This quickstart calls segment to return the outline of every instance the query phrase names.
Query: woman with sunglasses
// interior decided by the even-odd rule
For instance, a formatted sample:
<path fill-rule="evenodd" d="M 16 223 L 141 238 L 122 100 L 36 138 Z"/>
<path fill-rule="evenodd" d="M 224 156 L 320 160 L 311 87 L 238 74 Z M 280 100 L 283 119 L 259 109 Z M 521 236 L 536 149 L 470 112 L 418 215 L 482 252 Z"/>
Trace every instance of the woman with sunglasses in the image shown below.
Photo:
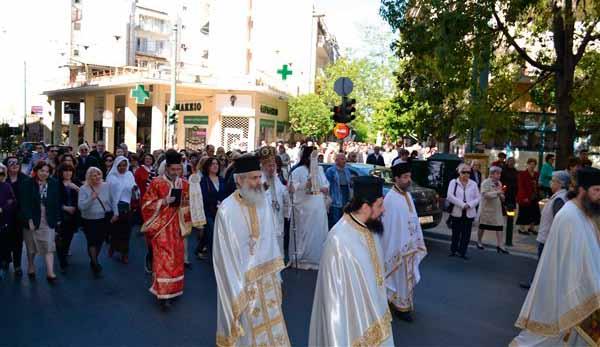
<path fill-rule="evenodd" d="M 468 260 L 469 258 L 466 254 L 471 235 L 473 221 L 477 214 L 476 208 L 480 200 L 480 193 L 476 182 L 470 179 L 471 167 L 467 164 L 462 163 L 458 167 L 459 178 L 451 180 L 448 187 L 447 198 L 448 202 L 452 205 L 451 216 L 452 234 L 451 251 L 450 256 L 456 256 L 457 254 L 463 259 Z"/>
<path fill-rule="evenodd" d="M 112 153 L 108 153 L 104 155 L 103 159 L 102 168 L 103 177 L 105 180 L 108 174 L 111 170 L 115 159 L 115 157 Z"/>
<path fill-rule="evenodd" d="M 68 256 L 71 242 L 76 231 L 79 225 L 79 215 L 77 207 L 79 188 L 80 184 L 76 180 L 74 176 L 75 172 L 75 168 L 71 164 L 62 163 L 57 170 L 57 177 L 59 181 L 59 188 L 60 204 L 62 216 L 62 222 L 57 229 L 56 246 L 61 272 L 65 273 L 69 265 Z"/>
<path fill-rule="evenodd" d="M 8 250 L 13 266 L 15 276 L 22 276 L 21 264 L 23 244 L 23 229 L 26 224 L 20 213 L 19 214 L 22 193 L 25 187 L 29 184 L 28 181 L 32 179 L 21 172 L 21 165 L 17 157 L 13 156 L 9 156 L 4 160 L 4 164 L 7 168 L 7 173 L 6 182 L 10 184 L 13 192 L 16 199 L 16 203 L 14 211 L 15 217 L 12 224 L 9 224 L 7 239 L 8 243 Z"/>
<path fill-rule="evenodd" d="M 41 161 L 36 164 L 33 169 L 33 178 L 24 189 L 20 212 L 27 222 L 27 228 L 24 232 L 24 238 L 27 250 L 28 262 L 28 275 L 31 279 L 35 277 L 35 255 L 44 256 L 47 274 L 47 279 L 50 283 L 54 283 L 56 279 L 54 271 L 54 253 L 56 252 L 55 237 L 55 228 L 61 224 L 61 217 L 59 202 L 59 191 L 58 182 L 50 177 L 51 172 L 51 168 L 48 163 Z"/>
<path fill-rule="evenodd" d="M 11 251 L 9 239 L 9 231 L 14 223 L 16 216 L 15 212 L 16 200 L 14 193 L 11 187 L 10 183 L 6 182 L 7 170 L 6 166 L 0 163 L 0 280 L 3 279 L 8 269 L 9 264 L 11 260 Z"/>

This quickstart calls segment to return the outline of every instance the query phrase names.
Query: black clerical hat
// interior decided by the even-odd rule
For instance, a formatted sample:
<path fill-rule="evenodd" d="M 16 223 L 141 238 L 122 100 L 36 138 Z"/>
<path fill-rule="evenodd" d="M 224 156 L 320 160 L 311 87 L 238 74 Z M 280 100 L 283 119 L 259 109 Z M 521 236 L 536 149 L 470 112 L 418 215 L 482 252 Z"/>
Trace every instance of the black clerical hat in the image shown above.
<path fill-rule="evenodd" d="M 577 171 L 577 182 L 578 186 L 587 189 L 593 186 L 600 185 L 600 170 L 595 168 L 590 167 L 586 167 Z"/>
<path fill-rule="evenodd" d="M 166 151 L 165 156 L 166 165 L 177 164 L 181 164 L 182 159 L 182 155 L 174 149 L 170 149 Z"/>
<path fill-rule="evenodd" d="M 384 180 L 378 177 L 370 176 L 360 176 L 352 178 L 353 189 L 353 193 L 355 198 L 363 199 L 367 201 L 372 202 L 383 196 L 383 186 Z"/>
<path fill-rule="evenodd" d="M 405 173 L 411 172 L 411 165 L 408 163 L 404 162 L 396 164 L 392 167 L 391 168 L 393 176 L 394 177 L 398 177 L 404 174 Z"/>
<path fill-rule="evenodd" d="M 260 171 L 260 164 L 259 159 L 256 155 L 252 154 L 244 154 L 235 160 L 235 173 L 238 174 L 245 173 L 253 171 Z"/>

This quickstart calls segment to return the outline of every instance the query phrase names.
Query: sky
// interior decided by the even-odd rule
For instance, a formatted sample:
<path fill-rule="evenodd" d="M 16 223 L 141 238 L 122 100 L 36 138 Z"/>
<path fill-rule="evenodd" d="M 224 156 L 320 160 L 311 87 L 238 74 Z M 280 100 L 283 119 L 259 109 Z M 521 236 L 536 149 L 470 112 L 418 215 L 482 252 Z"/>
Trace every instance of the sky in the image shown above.
<path fill-rule="evenodd" d="M 319 14 L 325 14 L 325 22 L 330 32 L 336 37 L 342 53 L 348 47 L 360 55 L 368 49 L 362 39 L 361 26 L 366 25 L 380 27 L 384 30 L 391 32 L 390 26 L 379 16 L 380 0 L 315 0 L 318 15 Z"/>

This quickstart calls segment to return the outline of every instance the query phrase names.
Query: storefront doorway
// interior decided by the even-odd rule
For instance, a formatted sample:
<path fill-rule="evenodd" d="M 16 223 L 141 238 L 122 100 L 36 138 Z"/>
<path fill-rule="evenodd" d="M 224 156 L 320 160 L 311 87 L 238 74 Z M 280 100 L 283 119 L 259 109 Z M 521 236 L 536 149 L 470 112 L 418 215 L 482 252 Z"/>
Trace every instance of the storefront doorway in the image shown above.
<path fill-rule="evenodd" d="M 221 144 L 225 149 L 227 151 L 235 150 L 246 151 L 248 148 L 249 138 L 248 140 L 249 128 L 249 119 L 246 117 L 222 117 L 221 138 Z"/>

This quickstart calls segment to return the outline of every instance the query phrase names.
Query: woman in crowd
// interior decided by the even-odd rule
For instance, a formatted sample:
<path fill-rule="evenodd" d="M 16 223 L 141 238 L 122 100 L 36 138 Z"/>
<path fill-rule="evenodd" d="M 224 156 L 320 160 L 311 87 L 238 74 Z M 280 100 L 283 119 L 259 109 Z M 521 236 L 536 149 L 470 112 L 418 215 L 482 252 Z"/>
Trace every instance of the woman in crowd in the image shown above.
<path fill-rule="evenodd" d="M 77 160 L 76 162 L 75 157 L 71 154 L 64 154 L 60 160 L 60 164 L 67 164 L 72 166 L 76 168 Z"/>
<path fill-rule="evenodd" d="M 477 214 L 476 209 L 480 200 L 480 194 L 476 183 L 470 179 L 471 167 L 467 164 L 462 163 L 458 167 L 459 177 L 450 181 L 447 194 L 447 199 L 453 206 L 451 213 L 452 237 L 450 256 L 457 256 L 457 252 L 462 259 L 468 260 L 469 258 L 466 254 L 471 235 L 473 221 Z"/>
<path fill-rule="evenodd" d="M 23 230 L 26 224 L 22 216 L 19 212 L 24 189 L 29 185 L 30 178 L 21 172 L 21 166 L 17 157 L 13 156 L 9 156 L 4 160 L 4 164 L 7 168 L 7 175 L 6 182 L 10 184 L 14 195 L 16 199 L 16 204 L 14 208 L 15 217 L 12 224 L 9 224 L 7 239 L 8 243 L 7 248 L 9 257 L 13 264 L 13 268 L 15 276 L 22 276 L 21 262 L 23 243 Z"/>
<path fill-rule="evenodd" d="M 502 234 L 504 227 L 503 205 L 505 198 L 502 184 L 500 180 L 502 169 L 497 166 L 492 166 L 489 171 L 489 177 L 482 182 L 481 189 L 481 203 L 479 211 L 480 215 L 477 248 L 484 249 L 482 242 L 483 235 L 485 230 L 496 231 L 496 252 L 506 254 L 510 253 L 502 246 Z"/>
<path fill-rule="evenodd" d="M 144 197 L 143 196 L 152 181 L 157 175 L 156 169 L 154 166 L 154 157 L 150 154 L 145 154 L 142 158 L 142 163 L 140 167 L 136 170 L 134 175 L 136 184 L 138 186 L 140 193 L 140 197 Z"/>
<path fill-rule="evenodd" d="M 121 253 L 121 261 L 126 265 L 129 261 L 128 255 L 131 230 L 131 205 L 133 192 L 137 188 L 133 174 L 129 170 L 129 160 L 123 156 L 117 157 L 113 166 L 107 177 L 107 182 L 110 188 L 111 208 L 113 212 L 110 228 L 110 245 L 108 253 L 109 257 L 112 257 L 114 251 Z"/>
<path fill-rule="evenodd" d="M 98 261 L 98 257 L 101 251 L 102 245 L 106 237 L 106 233 L 109 227 L 109 219 L 112 218 L 112 208 L 110 196 L 109 185 L 103 182 L 102 173 L 99 168 L 90 167 L 86 173 L 86 182 L 80 189 L 78 199 L 78 207 L 81 213 L 83 230 L 87 240 L 88 252 L 90 259 L 90 266 L 94 274 L 98 275 L 103 270 Z"/>
<path fill-rule="evenodd" d="M 220 167 L 220 171 L 219 176 L 224 177 L 225 175 L 225 171 L 228 165 L 228 161 L 226 153 L 224 148 L 222 147 L 218 147 L 216 151 L 216 157 L 219 162 Z"/>
<path fill-rule="evenodd" d="M 523 171 L 519 172 L 518 181 L 518 186 L 517 201 L 519 208 L 518 217 L 516 223 L 518 226 L 518 232 L 521 234 L 538 234 L 534 229 L 535 226 L 539 225 L 540 220 L 539 197 L 538 187 L 539 175 L 536 170 L 537 164 L 537 160 L 531 157 L 527 162 L 527 169 Z"/>
<path fill-rule="evenodd" d="M 507 209 L 513 211 L 516 207 L 516 197 L 518 189 L 518 171 L 515 167 L 515 158 L 510 156 L 507 160 L 502 170 L 500 181 L 501 181 L 505 188 L 505 205 Z"/>
<path fill-rule="evenodd" d="M 47 279 L 51 284 L 56 280 L 56 276 L 54 272 L 54 254 L 56 250 L 55 239 L 55 229 L 60 223 L 61 219 L 58 182 L 50 177 L 51 173 L 51 166 L 45 162 L 40 161 L 33 167 L 33 179 L 28 181 L 29 184 L 24 188 L 20 211 L 27 223 L 27 228 L 24 232 L 24 239 L 27 247 L 28 263 L 28 274 L 31 278 L 35 277 L 35 255 L 39 255 L 44 256 L 47 274 Z"/>
<path fill-rule="evenodd" d="M 200 184 L 203 197 L 203 202 L 206 220 L 206 224 L 204 228 L 204 232 L 196 251 L 196 255 L 201 258 L 209 257 L 212 250 L 213 234 L 214 224 L 219 204 L 225 199 L 225 182 L 223 178 L 219 176 L 220 168 L 220 163 L 216 157 L 209 157 L 204 163 L 202 167 L 202 178 Z"/>
<path fill-rule="evenodd" d="M 478 189 L 481 189 L 481 185 L 484 179 L 483 175 L 481 171 L 481 163 L 477 160 L 473 160 L 471 163 L 471 170 L 470 179 L 472 179 L 477 185 Z"/>
<path fill-rule="evenodd" d="M 102 170 L 103 178 L 105 179 L 112 168 L 115 158 L 115 157 L 112 153 L 108 153 L 103 156 Z"/>
<path fill-rule="evenodd" d="M 56 244 L 57 254 L 59 261 L 59 265 L 62 272 L 66 272 L 69 265 L 68 256 L 70 247 L 73 237 L 76 232 L 79 225 L 79 215 L 77 207 L 79 188 L 80 184 L 75 182 L 75 169 L 71 164 L 62 163 L 57 169 L 57 177 L 59 181 L 59 198 L 62 217 L 62 222 L 56 230 Z"/>
<path fill-rule="evenodd" d="M 558 212 L 568 200 L 567 195 L 571 182 L 571 175 L 565 170 L 561 170 L 559 171 L 554 171 L 550 182 L 552 195 L 541 211 L 540 225 L 537 239 L 538 245 L 538 258 L 540 257 L 549 234 L 552 223 L 554 218 Z"/>
<path fill-rule="evenodd" d="M 136 153 L 132 153 L 130 156 L 130 165 L 129 170 L 132 174 L 136 172 L 136 170 L 140 167 L 139 158 L 140 158 Z"/>
<path fill-rule="evenodd" d="M 572 158 L 569 158 L 566 171 L 568 172 L 571 178 L 571 182 L 570 186 L 568 190 L 576 190 L 577 184 L 577 171 L 582 168 L 581 167 L 581 161 L 580 159 L 575 157 L 570 157 Z"/>
<path fill-rule="evenodd" d="M 3 279 L 8 270 L 9 264 L 11 261 L 11 250 L 9 236 L 9 230 L 12 228 L 16 218 L 15 207 L 18 204 L 10 183 L 6 181 L 7 177 L 7 167 L 0 163 L 0 280 Z"/>

